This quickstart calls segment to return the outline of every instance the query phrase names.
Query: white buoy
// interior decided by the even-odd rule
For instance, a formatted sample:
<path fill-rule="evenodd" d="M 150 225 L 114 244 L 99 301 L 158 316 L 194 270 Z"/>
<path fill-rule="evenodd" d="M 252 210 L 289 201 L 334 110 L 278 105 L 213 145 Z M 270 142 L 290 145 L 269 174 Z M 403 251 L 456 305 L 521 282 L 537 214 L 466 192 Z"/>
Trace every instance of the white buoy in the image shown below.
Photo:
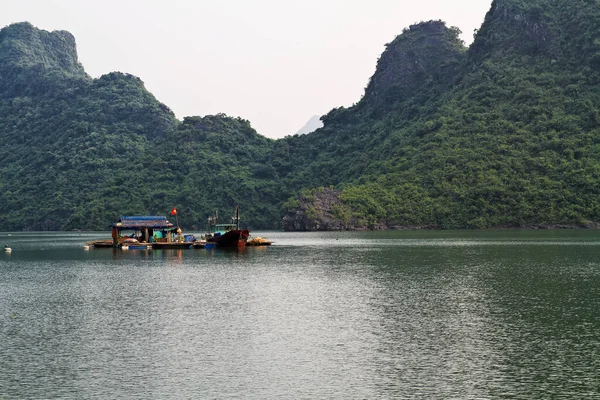
<path fill-rule="evenodd" d="M 121 249 L 124 250 L 129 250 L 129 246 L 122 246 Z"/>
<path fill-rule="evenodd" d="M 84 245 L 83 248 L 83 250 L 89 250 L 90 248 L 90 246 L 88 245 Z"/>
<path fill-rule="evenodd" d="M 5 246 L 4 251 L 9 253 L 12 252 L 12 249 L 6 245 Z"/>

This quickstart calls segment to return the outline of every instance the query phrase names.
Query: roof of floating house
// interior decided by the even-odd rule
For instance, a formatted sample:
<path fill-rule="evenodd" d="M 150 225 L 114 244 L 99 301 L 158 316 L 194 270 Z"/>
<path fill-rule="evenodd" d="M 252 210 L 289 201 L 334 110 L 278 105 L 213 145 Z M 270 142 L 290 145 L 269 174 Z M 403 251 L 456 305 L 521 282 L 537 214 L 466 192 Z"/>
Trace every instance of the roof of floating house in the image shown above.
<path fill-rule="evenodd" d="M 118 222 L 111 225 L 112 227 L 116 227 L 120 229 L 135 229 L 146 228 L 161 229 L 172 228 L 175 226 L 169 222 L 165 216 L 121 216 Z"/>

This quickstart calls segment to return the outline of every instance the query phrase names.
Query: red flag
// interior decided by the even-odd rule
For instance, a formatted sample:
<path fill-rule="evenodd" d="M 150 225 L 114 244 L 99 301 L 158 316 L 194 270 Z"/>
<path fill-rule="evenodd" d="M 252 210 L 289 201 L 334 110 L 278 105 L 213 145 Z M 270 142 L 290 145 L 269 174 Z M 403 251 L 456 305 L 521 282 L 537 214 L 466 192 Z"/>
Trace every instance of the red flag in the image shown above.
<path fill-rule="evenodd" d="M 170 214 L 172 215 L 176 215 L 177 214 L 177 210 L 178 209 L 174 208 L 172 209 Z"/>

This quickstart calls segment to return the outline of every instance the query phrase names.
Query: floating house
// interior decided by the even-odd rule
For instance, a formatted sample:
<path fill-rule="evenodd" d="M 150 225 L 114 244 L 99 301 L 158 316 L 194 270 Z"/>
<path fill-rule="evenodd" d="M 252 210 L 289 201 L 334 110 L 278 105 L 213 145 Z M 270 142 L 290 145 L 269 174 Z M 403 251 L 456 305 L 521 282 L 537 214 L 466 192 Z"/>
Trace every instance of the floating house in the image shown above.
<path fill-rule="evenodd" d="M 196 239 L 191 235 L 182 235 L 181 229 L 168 221 L 165 216 L 121 216 L 119 220 L 111 225 L 111 240 L 96 241 L 90 243 L 95 247 L 104 247 L 127 248 L 133 249 L 138 248 L 183 248 L 190 247 Z"/>

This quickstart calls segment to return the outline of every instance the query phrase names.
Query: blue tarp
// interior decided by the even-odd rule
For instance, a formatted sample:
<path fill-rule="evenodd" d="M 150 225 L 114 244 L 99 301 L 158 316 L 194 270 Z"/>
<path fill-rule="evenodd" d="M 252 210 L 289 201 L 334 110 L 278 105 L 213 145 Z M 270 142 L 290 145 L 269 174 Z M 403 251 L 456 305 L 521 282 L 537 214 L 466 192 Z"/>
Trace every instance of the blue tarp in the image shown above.
<path fill-rule="evenodd" d="M 118 222 L 111 225 L 112 227 L 116 227 L 120 229 L 135 229 L 144 228 L 161 229 L 172 228 L 175 226 L 169 222 L 165 216 L 121 216 Z"/>

